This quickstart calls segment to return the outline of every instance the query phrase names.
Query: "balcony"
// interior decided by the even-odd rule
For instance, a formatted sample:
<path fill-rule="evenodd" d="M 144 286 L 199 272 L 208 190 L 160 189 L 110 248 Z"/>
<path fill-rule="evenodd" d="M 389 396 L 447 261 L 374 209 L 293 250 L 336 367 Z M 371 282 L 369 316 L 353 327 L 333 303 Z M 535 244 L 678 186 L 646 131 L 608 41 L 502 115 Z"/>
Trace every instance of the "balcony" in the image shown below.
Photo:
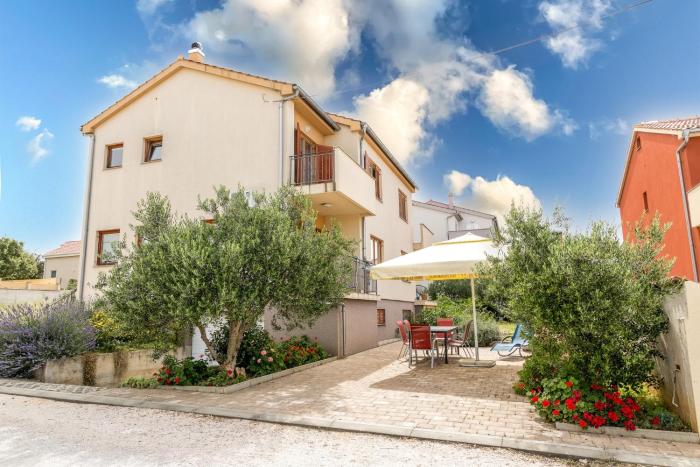
<path fill-rule="evenodd" d="M 698 184 L 689 191 L 687 195 L 688 201 L 688 206 L 690 217 L 691 227 L 700 227 L 700 184 Z"/>
<path fill-rule="evenodd" d="M 376 280 L 372 280 L 370 276 L 370 268 L 373 263 L 354 257 L 352 265 L 353 269 L 351 283 L 349 288 L 351 293 L 364 294 L 377 294 L 377 284 Z"/>
<path fill-rule="evenodd" d="M 374 180 L 360 165 L 340 148 L 333 148 L 331 152 L 296 155 L 291 157 L 290 172 L 290 184 L 297 186 L 312 199 L 314 208 L 322 215 L 353 215 L 370 216 L 375 214 L 376 199 L 375 195 Z"/>

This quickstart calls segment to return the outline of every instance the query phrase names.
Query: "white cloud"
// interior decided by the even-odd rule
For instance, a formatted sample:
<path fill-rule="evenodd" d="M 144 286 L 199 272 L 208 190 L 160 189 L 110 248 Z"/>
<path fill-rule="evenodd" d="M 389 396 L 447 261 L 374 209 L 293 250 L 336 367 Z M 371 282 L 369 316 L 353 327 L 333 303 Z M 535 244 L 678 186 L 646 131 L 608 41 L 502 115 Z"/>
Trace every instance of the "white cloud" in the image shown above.
<path fill-rule="evenodd" d="M 31 116 L 22 116 L 16 121 L 16 125 L 23 131 L 27 132 L 29 131 L 38 129 L 41 124 L 41 119 Z"/>
<path fill-rule="evenodd" d="M 577 125 L 560 111 L 551 111 L 547 104 L 542 100 L 535 98 L 533 94 L 533 85 L 528 75 L 519 71 L 512 65 L 506 68 L 494 70 L 487 78 L 481 90 L 478 100 L 478 104 L 483 114 L 496 126 L 502 130 L 523 137 L 527 140 L 531 140 L 551 131 L 559 125 L 565 135 L 572 135 Z"/>
<path fill-rule="evenodd" d="M 560 57 L 565 67 L 575 69 L 580 65 L 585 64 L 591 55 L 601 47 L 601 42 L 593 35 L 602 28 L 604 16 L 612 9 L 612 0 L 549 0 L 539 3 L 539 10 L 547 23 L 554 31 L 554 35 L 545 41 L 545 46 L 551 51 Z"/>
<path fill-rule="evenodd" d="M 198 13 L 186 26 L 186 34 L 204 43 L 206 53 L 234 59 L 234 63 L 248 63 L 256 72 L 267 73 L 299 83 L 308 91 L 324 99 L 335 89 L 335 67 L 353 47 L 356 39 L 350 26 L 349 13 L 342 0 L 281 0 L 269 1 L 247 0 L 227 0 L 221 7 Z"/>
<path fill-rule="evenodd" d="M 449 173 L 443 176 L 444 183 L 449 187 L 449 192 L 457 196 L 460 196 L 473 180 L 468 174 L 460 172 L 456 170 L 453 170 Z"/>
<path fill-rule="evenodd" d="M 457 195 L 468 192 L 464 203 L 468 206 L 478 210 L 496 215 L 500 223 L 510 209 L 511 205 L 522 206 L 534 209 L 541 209 L 541 203 L 529 186 L 518 184 L 508 177 L 499 175 L 495 180 L 487 180 L 481 176 L 473 177 L 465 173 L 454 170 L 444 176 L 445 183 L 451 191 Z"/>
<path fill-rule="evenodd" d="M 152 15 L 163 5 L 172 1 L 173 0 L 137 0 L 137 10 L 143 15 Z"/>
<path fill-rule="evenodd" d="M 590 139 L 596 140 L 600 137 L 602 133 L 612 133 L 618 135 L 627 135 L 631 130 L 631 126 L 624 120 L 620 118 L 614 119 L 603 119 L 599 121 L 589 123 L 588 126 Z"/>
<path fill-rule="evenodd" d="M 110 88 L 124 88 L 131 89 L 136 87 L 138 83 L 132 80 L 127 79 L 125 76 L 118 74 L 112 74 L 100 77 L 97 81 L 100 83 L 105 85 Z"/>
<path fill-rule="evenodd" d="M 49 140 L 53 139 L 54 135 L 47 129 L 44 129 L 29 141 L 27 147 L 27 151 L 31 157 L 32 162 L 37 162 L 45 157 L 49 154 L 49 151 L 46 147 L 46 145 Z"/>

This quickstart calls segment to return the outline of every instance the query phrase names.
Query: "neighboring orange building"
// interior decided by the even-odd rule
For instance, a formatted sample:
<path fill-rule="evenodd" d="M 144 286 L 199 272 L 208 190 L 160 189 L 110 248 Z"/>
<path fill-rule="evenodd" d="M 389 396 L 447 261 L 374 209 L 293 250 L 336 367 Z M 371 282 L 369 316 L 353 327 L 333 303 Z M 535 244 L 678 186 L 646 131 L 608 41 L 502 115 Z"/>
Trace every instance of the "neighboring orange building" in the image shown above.
<path fill-rule="evenodd" d="M 698 282 L 698 268 L 700 264 L 700 116 L 683 119 L 645 122 L 634 127 L 623 177 L 617 201 L 620 210 L 624 239 L 628 239 L 635 224 L 646 210 L 650 215 L 659 212 L 662 222 L 671 222 L 672 226 L 666 236 L 664 252 L 677 259 L 672 270 L 673 275 Z"/>

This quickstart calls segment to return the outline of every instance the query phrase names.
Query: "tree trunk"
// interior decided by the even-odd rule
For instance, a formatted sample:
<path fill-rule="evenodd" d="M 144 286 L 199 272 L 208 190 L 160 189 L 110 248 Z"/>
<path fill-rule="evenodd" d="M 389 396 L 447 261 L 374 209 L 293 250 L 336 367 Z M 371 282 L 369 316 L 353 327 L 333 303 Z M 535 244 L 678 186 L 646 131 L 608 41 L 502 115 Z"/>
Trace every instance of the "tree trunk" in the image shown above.
<path fill-rule="evenodd" d="M 233 368 L 235 365 L 238 352 L 242 340 L 244 329 L 243 323 L 240 321 L 229 321 L 229 330 L 227 354 L 224 364 L 227 368 Z"/>
<path fill-rule="evenodd" d="M 208 337 L 206 333 L 206 327 L 201 324 L 197 324 L 196 326 L 200 333 L 202 339 L 210 354 L 211 358 L 212 358 L 221 364 L 221 357 L 216 351 L 213 347 L 211 342 Z"/>

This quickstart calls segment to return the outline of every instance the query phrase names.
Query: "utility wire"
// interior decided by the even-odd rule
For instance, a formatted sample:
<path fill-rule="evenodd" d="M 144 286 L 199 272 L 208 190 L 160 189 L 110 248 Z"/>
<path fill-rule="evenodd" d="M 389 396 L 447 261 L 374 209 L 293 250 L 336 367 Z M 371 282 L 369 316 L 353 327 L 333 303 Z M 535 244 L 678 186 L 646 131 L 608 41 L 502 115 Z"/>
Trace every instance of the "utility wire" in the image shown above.
<path fill-rule="evenodd" d="M 579 24 L 560 30 L 552 34 L 544 34 L 532 39 L 517 43 L 504 48 L 489 52 L 484 53 L 488 55 L 499 55 L 509 51 L 543 41 L 550 38 L 554 38 L 562 34 L 581 27 L 582 25 Z M 409 77 L 414 74 L 418 73 L 417 71 L 403 73 L 396 78 L 370 83 L 361 86 L 334 91 L 332 94 L 344 94 L 349 92 L 353 92 L 375 87 L 379 85 L 385 85 L 398 78 L 405 77 Z M 601 15 L 601 18 L 610 18 L 637 8 L 650 3 L 655 0 L 639 0 L 605 15 Z"/>

